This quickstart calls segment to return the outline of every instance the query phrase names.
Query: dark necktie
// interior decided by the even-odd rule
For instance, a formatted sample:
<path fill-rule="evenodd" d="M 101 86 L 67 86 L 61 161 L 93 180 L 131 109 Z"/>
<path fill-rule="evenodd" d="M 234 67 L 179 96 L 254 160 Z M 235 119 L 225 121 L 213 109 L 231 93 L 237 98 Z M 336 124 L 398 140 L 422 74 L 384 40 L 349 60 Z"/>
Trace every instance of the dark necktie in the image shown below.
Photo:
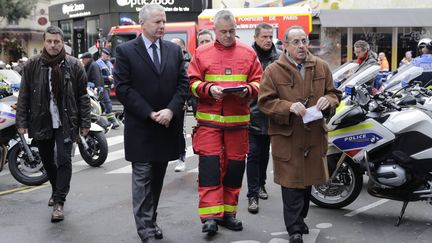
<path fill-rule="evenodd" d="M 152 43 L 151 46 L 151 47 L 153 50 L 153 61 L 157 71 L 160 72 L 160 64 L 159 57 L 157 53 L 157 48 L 156 44 Z"/>
<path fill-rule="evenodd" d="M 299 71 L 300 72 L 301 72 L 302 66 L 302 64 L 297 64 L 297 68 Z"/>

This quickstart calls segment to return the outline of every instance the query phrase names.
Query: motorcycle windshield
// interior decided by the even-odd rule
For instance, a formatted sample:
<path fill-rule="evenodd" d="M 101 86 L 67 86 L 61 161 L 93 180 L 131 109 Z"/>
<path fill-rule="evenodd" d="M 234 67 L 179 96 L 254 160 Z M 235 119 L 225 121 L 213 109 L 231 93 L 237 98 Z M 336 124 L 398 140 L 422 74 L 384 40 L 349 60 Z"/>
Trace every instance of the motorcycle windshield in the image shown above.
<path fill-rule="evenodd" d="M 411 64 L 409 65 L 405 65 L 398 69 L 396 74 L 394 75 L 389 79 L 385 82 L 383 84 L 384 90 L 387 91 L 392 91 L 400 89 L 404 83 L 408 83 L 413 80 L 419 76 L 423 73 L 423 68 L 414 66 Z"/>
<path fill-rule="evenodd" d="M 339 88 L 342 84 L 354 74 L 356 69 L 357 69 L 358 65 L 357 63 L 349 62 L 348 62 L 339 67 L 335 70 L 333 72 L 333 76 L 334 84 L 335 88 Z"/>
<path fill-rule="evenodd" d="M 362 85 L 373 81 L 378 73 L 380 69 L 380 66 L 372 64 L 368 66 L 364 67 L 353 75 L 337 89 L 344 91 L 345 90 L 345 86 L 349 85 L 353 87 L 361 86 Z"/>

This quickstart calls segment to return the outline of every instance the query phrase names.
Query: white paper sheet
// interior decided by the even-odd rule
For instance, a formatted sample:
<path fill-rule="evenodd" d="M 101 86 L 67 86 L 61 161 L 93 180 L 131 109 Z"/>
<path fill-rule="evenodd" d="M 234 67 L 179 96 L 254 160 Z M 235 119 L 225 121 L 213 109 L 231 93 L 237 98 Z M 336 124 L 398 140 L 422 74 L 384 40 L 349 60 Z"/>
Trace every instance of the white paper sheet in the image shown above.
<path fill-rule="evenodd" d="M 313 121 L 323 118 L 323 116 L 322 112 L 317 109 L 316 106 L 313 106 L 308 108 L 307 107 L 305 115 L 303 116 L 303 120 L 304 124 L 306 124 Z"/>

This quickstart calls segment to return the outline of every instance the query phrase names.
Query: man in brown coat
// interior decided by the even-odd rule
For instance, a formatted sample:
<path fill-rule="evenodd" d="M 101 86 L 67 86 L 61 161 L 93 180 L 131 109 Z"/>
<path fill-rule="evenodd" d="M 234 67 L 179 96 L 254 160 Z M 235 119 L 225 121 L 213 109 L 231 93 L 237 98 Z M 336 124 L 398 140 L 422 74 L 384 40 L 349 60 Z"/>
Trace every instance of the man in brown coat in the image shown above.
<path fill-rule="evenodd" d="M 272 153 L 274 170 L 274 182 L 281 185 L 284 210 L 284 219 L 287 230 L 290 236 L 290 243 L 303 242 L 302 234 L 308 234 L 308 229 L 304 221 L 308 211 L 311 185 L 322 184 L 329 178 L 326 159 L 327 145 L 327 138 L 326 125 L 324 119 L 320 119 L 304 124 L 302 118 L 306 113 L 306 108 L 314 106 L 326 116 L 333 114 L 340 100 L 341 93 L 333 87 L 332 73 L 325 62 L 309 53 L 307 47 L 309 40 L 303 29 L 298 26 L 293 26 L 285 32 L 284 40 L 286 47 L 283 53 L 277 61 L 267 67 L 261 81 L 258 102 L 261 111 L 269 117 L 269 128 L 268 132 L 271 138 Z"/>

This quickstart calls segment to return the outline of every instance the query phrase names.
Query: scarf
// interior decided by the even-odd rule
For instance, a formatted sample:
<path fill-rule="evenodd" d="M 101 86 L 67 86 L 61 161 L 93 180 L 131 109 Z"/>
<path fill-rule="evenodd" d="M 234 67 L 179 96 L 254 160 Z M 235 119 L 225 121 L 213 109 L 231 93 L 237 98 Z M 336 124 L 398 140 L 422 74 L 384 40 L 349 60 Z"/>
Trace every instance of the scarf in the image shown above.
<path fill-rule="evenodd" d="M 358 56 L 357 63 L 360 64 L 361 64 L 367 59 L 369 52 L 368 50 L 363 56 L 359 57 Z"/>
<path fill-rule="evenodd" d="M 41 56 L 41 60 L 43 64 L 51 67 L 52 68 L 51 73 L 51 80 L 52 92 L 57 103 L 58 104 L 61 102 L 62 98 L 63 84 L 62 79 L 62 75 L 61 71 L 60 64 L 65 58 L 66 55 L 64 47 L 61 51 L 57 56 L 52 56 L 47 52 L 45 48 L 44 48 Z"/>

